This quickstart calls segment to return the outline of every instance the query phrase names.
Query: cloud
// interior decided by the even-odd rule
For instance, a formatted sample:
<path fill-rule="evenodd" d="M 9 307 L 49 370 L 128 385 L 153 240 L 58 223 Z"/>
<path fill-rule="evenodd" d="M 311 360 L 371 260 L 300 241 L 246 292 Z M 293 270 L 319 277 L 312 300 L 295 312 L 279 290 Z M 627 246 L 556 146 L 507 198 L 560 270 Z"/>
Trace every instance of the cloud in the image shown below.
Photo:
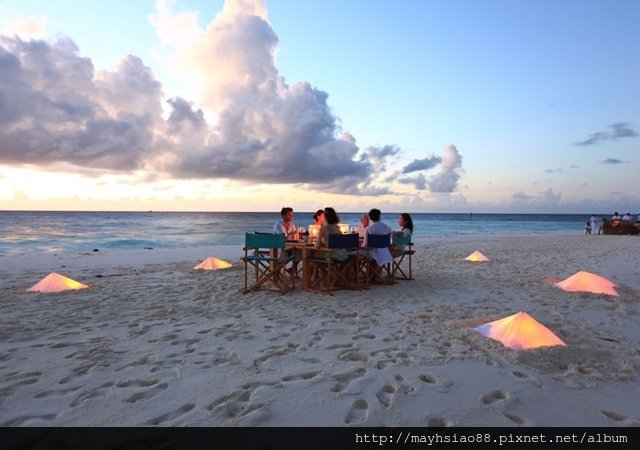
<path fill-rule="evenodd" d="M 458 182 L 460 178 L 460 170 L 462 166 L 462 157 L 454 144 L 445 147 L 443 156 L 432 156 L 422 159 L 416 159 L 404 167 L 400 173 L 397 172 L 387 177 L 384 181 L 391 182 L 393 177 L 399 183 L 404 184 L 413 185 L 416 190 L 424 190 L 428 189 L 430 193 L 452 193 L 458 186 Z M 428 177 L 421 173 L 414 176 L 399 176 L 411 173 L 438 168 L 439 166 L 439 171 L 435 174 Z"/>
<path fill-rule="evenodd" d="M 200 29 L 196 21 L 183 14 L 174 16 L 163 1 L 153 21 L 157 24 L 173 24 L 182 16 L 181 28 L 190 38 L 186 43 L 167 40 L 172 52 L 170 60 L 188 70 L 188 75 L 202 82 L 199 101 L 201 107 L 216 117 L 216 122 L 209 125 L 208 133 L 203 138 L 205 144 L 197 149 L 181 148 L 172 158 L 166 158 L 165 170 L 182 177 L 211 178 L 219 177 L 270 183 L 336 182 L 343 180 L 351 183 L 352 177 L 367 180 L 387 157 L 396 154 L 399 149 L 392 147 L 360 151 L 353 137 L 342 132 L 327 103 L 328 94 L 304 82 L 287 85 L 275 66 L 274 58 L 279 40 L 267 20 L 264 2 L 228 0 L 223 10 L 205 30 Z M 164 29 L 157 25 L 159 35 L 166 34 Z"/>
<path fill-rule="evenodd" d="M 78 56 L 78 49 L 70 39 L 62 38 L 51 44 L 40 40 L 24 41 L 20 39 L 0 36 L 0 163 L 45 165 L 57 162 L 67 162 L 78 166 L 114 170 L 130 170 L 141 166 L 144 154 L 154 147 L 154 130 L 160 121 L 161 86 L 140 59 L 132 56 L 125 57 L 113 72 L 95 72 L 91 60 Z"/>
<path fill-rule="evenodd" d="M 176 178 L 228 179 L 269 183 L 315 183 L 319 185 L 344 186 L 355 192 L 389 192 L 384 188 L 373 187 L 373 178 L 385 168 L 385 162 L 401 151 L 395 146 L 359 148 L 354 137 L 344 132 L 327 104 L 328 94 L 304 82 L 288 85 L 279 74 L 274 60 L 279 40 L 268 21 L 266 8 L 262 0 L 227 0 L 222 10 L 205 29 L 200 28 L 196 12 L 172 12 L 173 2 L 158 1 L 156 12 L 150 19 L 166 49 L 167 61 L 180 70 L 199 91 L 195 99 L 176 98 L 168 100 L 168 119 L 163 119 L 163 86 L 138 56 L 126 55 L 113 71 L 95 71 L 91 59 L 79 56 L 79 50 L 71 39 L 64 37 L 52 43 L 39 40 L 24 41 L 16 37 L 0 36 L 0 163 L 46 165 L 63 162 L 77 166 L 108 171 L 154 170 Z"/>
<path fill-rule="evenodd" d="M 43 35 L 47 20 L 43 15 L 38 17 L 31 17 L 15 19 L 3 19 L 1 23 L 2 27 L 2 33 L 9 36 L 18 37 L 22 39 L 35 39 L 39 38 Z"/>
<path fill-rule="evenodd" d="M 614 165 L 619 164 L 629 163 L 629 161 L 625 161 L 615 158 L 608 158 L 600 162 L 600 164 Z"/>
<path fill-rule="evenodd" d="M 630 138 L 637 137 L 638 133 L 633 129 L 632 129 L 628 123 L 616 123 L 609 125 L 609 131 L 605 131 L 593 133 L 585 140 L 576 142 L 574 145 L 579 146 L 588 146 L 598 144 L 602 142 L 613 141 L 624 138 Z"/>
<path fill-rule="evenodd" d="M 439 172 L 428 178 L 428 187 L 431 193 L 451 193 L 456 189 L 458 181 L 460 177 L 459 169 L 462 167 L 462 157 L 455 145 L 450 145 L 446 147 Z"/>
<path fill-rule="evenodd" d="M 422 170 L 427 170 L 432 168 L 436 166 L 442 162 L 442 158 L 435 156 L 431 157 L 428 157 L 420 160 L 416 159 L 403 168 L 402 173 L 404 174 Z"/>
<path fill-rule="evenodd" d="M 536 195 L 529 195 L 522 191 L 519 191 L 512 194 L 507 204 L 512 208 L 537 209 L 535 208 L 548 209 L 554 209 L 561 205 L 561 200 L 562 196 L 561 193 L 554 193 L 553 189 L 549 188 L 544 191 L 540 192 Z"/>
<path fill-rule="evenodd" d="M 396 181 L 403 184 L 413 184 L 416 190 L 427 190 L 427 181 L 425 177 L 422 173 L 420 173 L 413 177 L 408 177 L 400 178 Z"/>

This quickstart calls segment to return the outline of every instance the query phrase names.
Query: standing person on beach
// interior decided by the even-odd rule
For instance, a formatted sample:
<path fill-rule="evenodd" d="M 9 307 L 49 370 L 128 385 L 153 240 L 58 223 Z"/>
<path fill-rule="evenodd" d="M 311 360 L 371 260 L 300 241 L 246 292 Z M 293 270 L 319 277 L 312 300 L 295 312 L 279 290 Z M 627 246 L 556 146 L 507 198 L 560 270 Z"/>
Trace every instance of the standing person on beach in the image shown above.
<path fill-rule="evenodd" d="M 364 240 L 362 244 L 363 248 L 368 246 L 368 235 L 382 235 L 391 234 L 392 230 L 388 225 L 381 221 L 381 210 L 374 208 L 369 211 L 369 215 L 370 225 L 365 230 Z M 375 248 L 370 250 L 371 258 L 380 266 L 393 262 L 393 258 L 388 247 L 383 248 Z"/>
<path fill-rule="evenodd" d="M 402 236 L 411 238 L 413 231 L 413 223 L 410 214 L 406 213 L 401 213 L 399 219 L 399 224 L 402 230 L 392 233 L 397 236 Z M 392 256 L 396 257 L 401 255 L 405 248 L 405 245 L 392 245 Z"/>
<path fill-rule="evenodd" d="M 596 215 L 592 215 L 590 218 L 591 233 L 589 234 L 600 234 L 600 229 L 598 223 L 598 219 Z"/>
<path fill-rule="evenodd" d="M 284 234 L 286 240 L 293 240 L 298 239 L 298 235 L 297 228 L 293 221 L 293 208 L 289 207 L 283 207 L 281 210 L 281 220 L 276 223 L 273 230 L 273 234 Z"/>

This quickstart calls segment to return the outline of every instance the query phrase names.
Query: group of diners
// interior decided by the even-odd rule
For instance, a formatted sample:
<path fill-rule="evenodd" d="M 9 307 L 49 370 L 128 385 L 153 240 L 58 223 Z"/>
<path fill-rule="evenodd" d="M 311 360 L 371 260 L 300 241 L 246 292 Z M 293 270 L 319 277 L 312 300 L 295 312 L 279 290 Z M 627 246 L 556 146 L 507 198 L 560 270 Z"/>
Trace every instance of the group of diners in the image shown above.
<path fill-rule="evenodd" d="M 409 213 L 401 213 L 397 222 L 401 230 L 395 231 L 381 220 L 381 211 L 373 207 L 368 214 L 361 215 L 360 224 L 357 231 L 363 248 L 368 248 L 368 235 L 386 235 L 411 237 L 413 232 L 413 222 Z M 313 214 L 314 224 L 320 228 L 314 246 L 318 248 L 328 247 L 329 234 L 342 234 L 339 224 L 341 220 L 333 207 L 328 207 L 318 210 Z M 293 221 L 293 208 L 284 206 L 281 210 L 281 219 L 274 225 L 273 234 L 284 234 L 286 240 L 298 240 L 302 237 Z M 394 245 L 393 240 L 390 247 L 369 249 L 365 254 L 381 266 L 390 263 L 405 250 L 404 245 Z M 345 261 L 348 257 L 347 249 L 335 249 L 330 256 L 337 261 Z"/>
<path fill-rule="evenodd" d="M 628 212 L 622 216 L 616 211 L 613 215 L 612 218 L 613 221 L 625 221 L 629 222 L 633 221 L 633 219 L 632 215 Z M 636 222 L 640 222 L 640 212 L 635 219 Z"/>

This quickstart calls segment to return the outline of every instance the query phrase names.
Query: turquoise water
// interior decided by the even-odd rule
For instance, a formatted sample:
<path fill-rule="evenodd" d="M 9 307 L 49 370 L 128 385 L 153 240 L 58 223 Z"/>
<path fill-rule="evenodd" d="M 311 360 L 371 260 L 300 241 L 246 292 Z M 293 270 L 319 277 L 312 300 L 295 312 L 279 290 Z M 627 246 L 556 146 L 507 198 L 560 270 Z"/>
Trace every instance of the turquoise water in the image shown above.
<path fill-rule="evenodd" d="M 26 211 L 0 211 L 0 256 L 34 251 L 49 252 L 67 251 L 82 252 L 98 249 L 171 248 L 190 246 L 243 244 L 245 231 L 271 232 L 280 213 L 214 212 L 52 212 Z M 536 234 L 565 232 L 583 234 L 584 225 L 591 215 L 539 214 L 453 214 L 413 213 L 414 236 L 419 237 L 532 233 Z M 307 227 L 312 221 L 312 212 L 301 212 L 294 215 L 295 225 Z M 354 226 L 358 225 L 361 213 L 341 213 L 341 222 Z M 398 229 L 398 213 L 383 213 L 382 220 L 394 229 Z"/>

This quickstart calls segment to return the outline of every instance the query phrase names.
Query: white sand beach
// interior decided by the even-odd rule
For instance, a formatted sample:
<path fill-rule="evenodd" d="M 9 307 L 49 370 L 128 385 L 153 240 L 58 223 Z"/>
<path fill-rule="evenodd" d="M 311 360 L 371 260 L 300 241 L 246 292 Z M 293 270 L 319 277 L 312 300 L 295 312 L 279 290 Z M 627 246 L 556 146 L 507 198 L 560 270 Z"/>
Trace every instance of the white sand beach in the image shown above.
<path fill-rule="evenodd" d="M 0 426 L 509 426 L 640 426 L 640 241 L 639 237 L 570 235 L 488 236 L 417 240 L 413 280 L 356 292 L 342 290 L 329 297 L 298 290 L 284 295 L 271 292 L 241 293 L 243 278 L 240 246 L 173 250 L 105 251 L 76 254 L 0 256 Z M 527 312 L 568 344 L 525 351 L 512 350 L 472 330 L 475 326 L 520 312 Z M 566 292 L 551 285 L 583 269 L 616 282 L 620 296 Z M 49 294 L 24 291 L 53 271 L 89 285 L 88 289 Z M 232 261 L 234 267 L 219 271 L 193 271 L 193 267 L 209 255 Z M 491 260 L 485 263 L 471 263 L 463 259 L 477 249 Z"/>

